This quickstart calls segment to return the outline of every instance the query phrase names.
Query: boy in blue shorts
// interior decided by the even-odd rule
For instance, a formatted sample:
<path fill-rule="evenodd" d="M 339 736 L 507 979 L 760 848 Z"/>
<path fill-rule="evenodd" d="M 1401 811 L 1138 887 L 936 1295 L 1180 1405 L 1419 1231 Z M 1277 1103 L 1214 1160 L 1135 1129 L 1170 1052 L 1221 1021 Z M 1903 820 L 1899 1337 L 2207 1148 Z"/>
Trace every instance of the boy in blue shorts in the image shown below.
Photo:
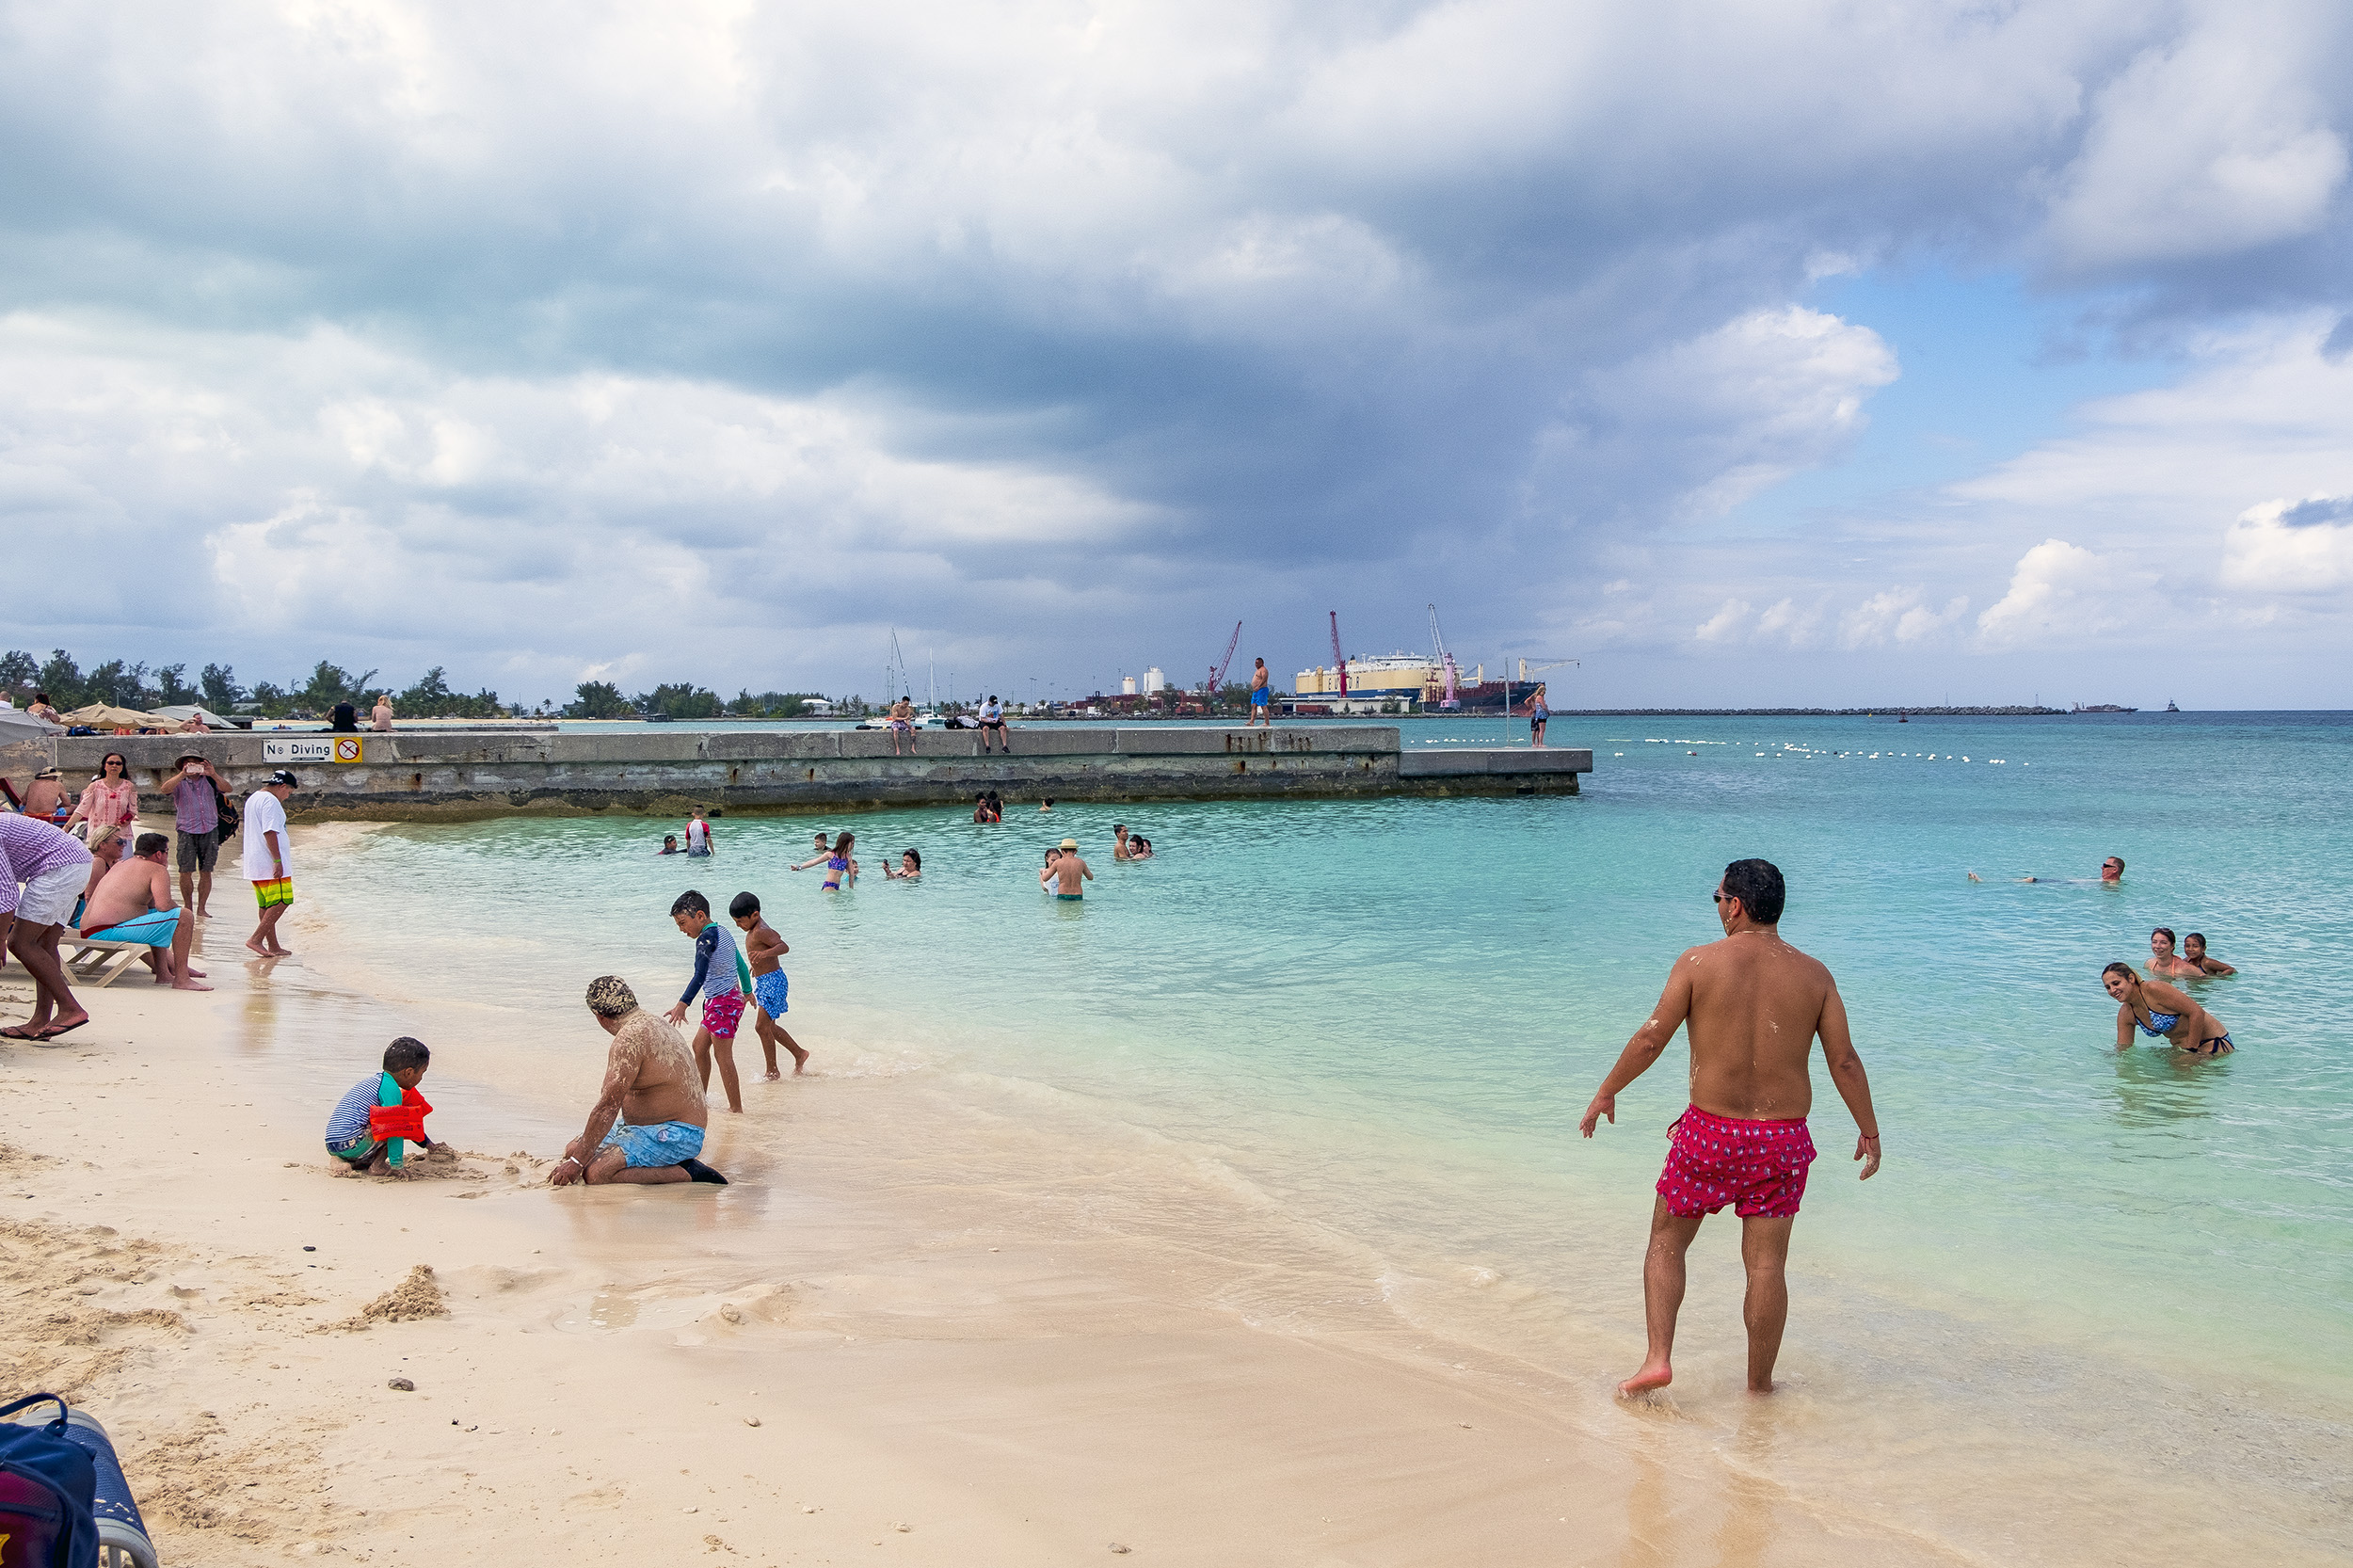
<path fill-rule="evenodd" d="M 808 1055 L 781 1026 L 780 1020 L 788 1006 L 788 982 L 778 960 L 790 949 L 780 935 L 763 921 L 760 900 L 748 891 L 740 893 L 729 903 L 732 921 L 744 935 L 744 951 L 749 960 L 754 998 L 760 1010 L 755 1026 L 765 1054 L 767 1080 L 781 1079 L 776 1051 L 779 1041 L 795 1060 L 794 1075 L 803 1073 Z"/>
<path fill-rule="evenodd" d="M 394 1039 L 383 1053 L 381 1072 L 369 1074 L 351 1088 L 336 1105 L 324 1133 L 328 1151 L 347 1165 L 354 1174 L 364 1173 L 383 1161 L 394 1176 L 404 1175 L 405 1139 L 396 1135 L 378 1141 L 371 1126 L 374 1121 L 405 1118 L 371 1118 L 373 1110 L 412 1108 L 415 1141 L 428 1150 L 436 1145 L 423 1131 L 423 1115 L 431 1109 L 415 1092 L 429 1064 L 429 1049 L 418 1040 L 406 1036 Z"/>

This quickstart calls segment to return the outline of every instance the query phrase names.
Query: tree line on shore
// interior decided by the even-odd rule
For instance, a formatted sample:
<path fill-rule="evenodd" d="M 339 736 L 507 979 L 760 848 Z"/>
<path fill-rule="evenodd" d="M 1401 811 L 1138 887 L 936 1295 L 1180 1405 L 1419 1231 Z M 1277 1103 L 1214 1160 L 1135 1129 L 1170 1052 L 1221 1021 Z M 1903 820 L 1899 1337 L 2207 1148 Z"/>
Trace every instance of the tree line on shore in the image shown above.
<path fill-rule="evenodd" d="M 743 691 L 731 701 L 690 681 L 661 684 L 630 696 L 611 682 L 580 682 L 573 701 L 563 705 L 506 703 L 489 687 L 470 695 L 449 686 L 444 666 L 434 666 L 405 687 L 380 680 L 377 668 L 355 673 L 322 658 L 306 677 L 244 685 L 230 664 L 206 664 L 192 680 L 185 662 L 157 666 L 119 658 L 84 669 L 67 650 L 58 648 L 43 659 L 23 649 L 0 653 L 0 691 L 24 707 L 35 692 L 45 692 L 56 708 L 67 712 L 98 703 L 140 712 L 196 703 L 216 713 L 252 712 L 266 719 L 324 717 L 339 703 L 349 702 L 365 713 L 379 692 L 391 692 L 396 712 L 403 716 L 480 718 L 536 715 L 582 718 L 623 718 L 659 714 L 675 720 L 728 716 L 798 717 L 820 694 Z M 864 712 L 864 702 L 849 697 L 845 711 Z"/>

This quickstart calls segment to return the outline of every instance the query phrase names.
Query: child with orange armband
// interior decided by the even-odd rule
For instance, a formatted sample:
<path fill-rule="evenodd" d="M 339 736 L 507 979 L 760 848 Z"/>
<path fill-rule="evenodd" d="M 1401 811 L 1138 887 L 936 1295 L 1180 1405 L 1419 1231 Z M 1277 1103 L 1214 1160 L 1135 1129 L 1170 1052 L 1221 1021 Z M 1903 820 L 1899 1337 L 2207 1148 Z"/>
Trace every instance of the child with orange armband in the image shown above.
<path fill-rule="evenodd" d="M 325 1133 L 327 1150 L 357 1174 L 375 1168 L 380 1160 L 395 1175 L 404 1175 L 405 1142 L 413 1140 L 428 1150 L 435 1146 L 424 1130 L 424 1118 L 432 1109 L 416 1090 L 429 1064 L 429 1050 L 421 1041 L 406 1036 L 393 1040 L 384 1052 L 381 1072 L 368 1075 L 343 1096 L 331 1115 Z"/>

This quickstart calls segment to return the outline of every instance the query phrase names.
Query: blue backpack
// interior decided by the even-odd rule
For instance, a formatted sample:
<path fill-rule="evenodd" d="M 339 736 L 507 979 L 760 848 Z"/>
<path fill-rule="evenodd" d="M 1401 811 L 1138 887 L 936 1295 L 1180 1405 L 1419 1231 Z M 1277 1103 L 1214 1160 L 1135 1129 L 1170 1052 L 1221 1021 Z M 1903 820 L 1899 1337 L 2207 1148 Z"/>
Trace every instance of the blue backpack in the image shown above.
<path fill-rule="evenodd" d="M 0 1568 L 97 1568 L 101 1540 L 94 1515 L 96 1471 L 91 1450 L 65 1436 L 68 1408 L 61 1397 L 40 1393 L 0 1407 Z M 59 1413 L 55 1420 L 34 1427 L 9 1421 L 6 1418 L 42 1400 L 55 1400 Z"/>

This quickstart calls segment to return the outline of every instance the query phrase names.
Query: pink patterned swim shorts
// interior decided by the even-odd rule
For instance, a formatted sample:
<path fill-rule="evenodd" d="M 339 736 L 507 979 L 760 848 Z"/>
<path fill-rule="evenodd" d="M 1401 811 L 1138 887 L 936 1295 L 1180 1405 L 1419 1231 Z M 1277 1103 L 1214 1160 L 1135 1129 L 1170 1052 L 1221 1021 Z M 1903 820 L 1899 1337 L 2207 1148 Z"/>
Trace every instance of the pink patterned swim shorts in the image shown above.
<path fill-rule="evenodd" d="M 1732 1203 L 1741 1217 L 1793 1217 L 1798 1213 L 1816 1149 L 1803 1118 L 1759 1120 L 1721 1117 L 1692 1106 L 1671 1127 L 1671 1150 L 1656 1188 L 1673 1215 L 1687 1217 L 1714 1213 Z"/>
<path fill-rule="evenodd" d="M 745 1007 L 744 997 L 739 989 L 719 995 L 706 995 L 701 1013 L 702 1028 L 715 1039 L 731 1039 L 736 1033 Z"/>

